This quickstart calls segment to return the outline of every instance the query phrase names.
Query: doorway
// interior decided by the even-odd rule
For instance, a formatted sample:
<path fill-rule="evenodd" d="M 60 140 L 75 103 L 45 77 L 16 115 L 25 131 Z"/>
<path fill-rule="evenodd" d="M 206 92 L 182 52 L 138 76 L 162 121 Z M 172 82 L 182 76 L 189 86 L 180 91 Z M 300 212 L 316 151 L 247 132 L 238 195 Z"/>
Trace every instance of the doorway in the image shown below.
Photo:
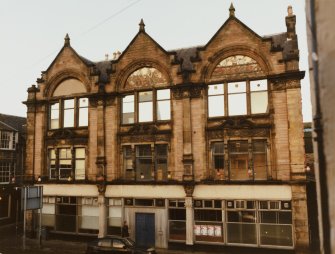
<path fill-rule="evenodd" d="M 135 223 L 136 221 L 135 228 L 136 234 L 135 238 L 136 242 L 139 246 L 155 246 L 155 214 L 151 213 L 136 213 L 135 216 Z"/>

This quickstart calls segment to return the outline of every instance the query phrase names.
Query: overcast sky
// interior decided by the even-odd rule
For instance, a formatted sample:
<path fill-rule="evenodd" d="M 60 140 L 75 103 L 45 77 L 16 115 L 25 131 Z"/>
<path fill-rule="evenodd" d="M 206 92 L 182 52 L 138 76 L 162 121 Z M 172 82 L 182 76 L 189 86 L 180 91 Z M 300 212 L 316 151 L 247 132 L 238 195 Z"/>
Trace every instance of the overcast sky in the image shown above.
<path fill-rule="evenodd" d="M 206 44 L 229 16 L 229 6 L 233 1 L 236 17 L 261 36 L 278 33 L 286 32 L 285 17 L 287 13 L 287 6 L 292 4 L 294 14 L 298 17 L 296 26 L 300 51 L 300 69 L 306 71 L 305 77 L 302 81 L 303 111 L 304 121 L 312 121 L 309 90 L 305 12 L 305 0 L 299 0 L 209 0 L 95 0 L 59 0 L 55 1 L 47 0 L 0 0 L 0 29 L 1 34 L 0 61 L 1 76 L 0 113 L 22 116 L 26 116 L 26 107 L 21 103 L 27 99 L 27 88 L 36 83 L 36 79 L 40 77 L 41 71 L 46 70 L 57 54 L 63 46 L 65 34 L 69 33 L 71 40 L 71 46 L 81 55 L 93 61 L 99 61 L 104 59 L 106 54 L 112 55 L 116 50 L 123 51 L 137 33 L 140 19 L 144 19 L 146 32 L 164 48 L 168 50 Z"/>

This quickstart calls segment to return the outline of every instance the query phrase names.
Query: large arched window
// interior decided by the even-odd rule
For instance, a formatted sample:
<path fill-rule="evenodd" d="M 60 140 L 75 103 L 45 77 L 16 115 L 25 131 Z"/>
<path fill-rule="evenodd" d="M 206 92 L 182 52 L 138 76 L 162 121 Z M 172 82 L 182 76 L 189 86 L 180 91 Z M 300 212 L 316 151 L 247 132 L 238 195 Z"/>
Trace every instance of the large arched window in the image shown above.
<path fill-rule="evenodd" d="M 50 103 L 49 112 L 49 129 L 67 128 L 82 127 L 88 126 L 88 98 L 81 95 L 86 93 L 86 86 L 76 79 L 67 79 L 60 83 L 56 88 L 53 93 L 53 97 L 58 97 Z"/>
<path fill-rule="evenodd" d="M 132 124 L 136 122 L 144 122 L 163 121 L 170 120 L 171 116 L 170 95 L 170 89 L 161 89 L 158 87 L 163 87 L 168 85 L 167 80 L 163 74 L 155 68 L 144 67 L 137 70 L 130 75 L 129 76 L 126 82 L 126 87 L 137 88 L 141 91 L 126 94 L 122 98 L 122 124 Z"/>
<path fill-rule="evenodd" d="M 241 55 L 235 55 L 226 58 L 219 62 L 213 71 L 211 78 L 213 80 L 227 80 L 227 82 L 223 82 L 211 84 L 208 87 L 208 116 L 211 117 L 234 116 L 242 115 L 259 114 L 268 113 L 268 87 L 266 79 L 259 79 L 256 77 L 263 77 L 264 73 L 260 65 L 252 57 Z M 240 80 L 237 82 L 233 80 Z"/>

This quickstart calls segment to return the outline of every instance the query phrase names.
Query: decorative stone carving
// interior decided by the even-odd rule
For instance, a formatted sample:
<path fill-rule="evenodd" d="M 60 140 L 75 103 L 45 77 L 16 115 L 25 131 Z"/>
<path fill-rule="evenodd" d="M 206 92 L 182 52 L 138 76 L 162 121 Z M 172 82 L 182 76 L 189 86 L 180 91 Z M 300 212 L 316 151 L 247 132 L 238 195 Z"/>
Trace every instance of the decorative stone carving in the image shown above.
<path fill-rule="evenodd" d="M 191 183 L 186 184 L 184 186 L 184 190 L 186 194 L 187 197 L 192 197 L 194 190 L 195 185 Z"/>
<path fill-rule="evenodd" d="M 127 88 L 131 88 L 153 87 L 167 85 L 168 83 L 167 79 L 166 78 L 160 71 L 155 68 L 149 67 L 143 67 L 133 72 L 127 79 L 125 86 Z"/>
<path fill-rule="evenodd" d="M 231 75 L 251 73 L 256 73 L 260 75 L 264 74 L 261 67 L 255 60 L 250 57 L 243 55 L 233 55 L 235 56 L 231 56 L 224 59 L 217 65 L 212 73 L 212 78 L 218 78 L 227 76 Z"/>
<path fill-rule="evenodd" d="M 271 82 L 271 86 L 273 91 L 277 91 L 281 90 L 290 89 L 301 88 L 300 80 L 275 80 Z"/>
<path fill-rule="evenodd" d="M 174 87 L 172 90 L 172 94 L 173 98 L 177 100 L 187 98 L 200 98 L 202 95 L 202 91 L 204 88 L 203 86 L 197 85 L 187 85 L 189 86 L 176 87 L 178 88 Z"/>

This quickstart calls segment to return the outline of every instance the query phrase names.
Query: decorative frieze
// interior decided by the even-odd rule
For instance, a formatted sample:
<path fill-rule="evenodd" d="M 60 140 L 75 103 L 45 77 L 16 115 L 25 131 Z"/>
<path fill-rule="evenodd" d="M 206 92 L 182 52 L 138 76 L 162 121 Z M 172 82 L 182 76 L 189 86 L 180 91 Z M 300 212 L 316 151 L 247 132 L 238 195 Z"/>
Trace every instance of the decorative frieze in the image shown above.
<path fill-rule="evenodd" d="M 189 86 L 176 87 L 172 88 L 172 97 L 177 100 L 187 98 L 201 98 L 203 94 L 202 92 L 204 89 L 204 87 L 200 85 L 187 85 Z"/>

